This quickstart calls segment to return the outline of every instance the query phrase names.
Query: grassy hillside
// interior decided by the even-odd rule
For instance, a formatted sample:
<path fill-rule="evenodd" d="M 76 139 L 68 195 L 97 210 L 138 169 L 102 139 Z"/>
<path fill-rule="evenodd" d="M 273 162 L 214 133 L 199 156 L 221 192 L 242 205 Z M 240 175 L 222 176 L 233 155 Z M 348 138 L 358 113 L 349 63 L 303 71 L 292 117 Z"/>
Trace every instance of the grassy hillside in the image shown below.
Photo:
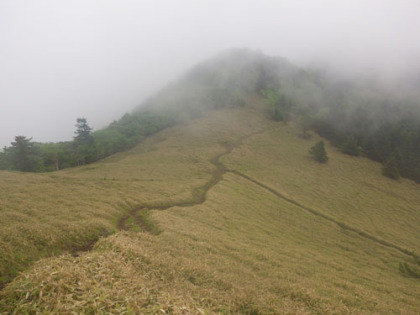
<path fill-rule="evenodd" d="M 327 145 L 329 161 L 325 166 L 312 160 L 307 151 L 319 138 L 305 140 L 299 137 L 301 131 L 291 122 L 287 125 L 265 119 L 262 101 L 256 97 L 249 97 L 244 108 L 214 110 L 206 116 L 159 132 L 129 152 L 113 156 L 99 163 L 49 174 L 24 174 L 1 172 L 1 194 L 0 243 L 6 254 L 1 256 L 2 272 L 26 266 L 25 261 L 69 249 L 70 253 L 40 260 L 4 288 L 0 294 L 0 313 L 29 313 L 33 312 L 122 314 L 149 313 L 202 314 L 206 313 L 279 314 L 343 313 L 374 314 L 400 313 L 417 314 L 420 308 L 420 284 L 418 279 L 400 271 L 400 265 L 405 262 L 414 270 L 418 267 L 411 252 L 419 253 L 420 197 L 417 185 L 408 180 L 393 181 L 382 176 L 379 164 L 363 158 L 352 158 Z M 90 251 L 73 253 L 78 249 L 88 246 L 93 238 L 119 228 L 126 229 L 100 239 Z"/>
<path fill-rule="evenodd" d="M 179 146 L 168 144 L 169 130 L 143 142 L 140 146 L 126 153 L 120 153 L 98 163 L 77 168 L 63 170 L 56 173 L 34 174 L 11 172 L 0 172 L 1 179 L 0 186 L 1 195 L 0 204 L 0 244 L 2 251 L 0 259 L 0 280 L 6 281 L 33 260 L 65 250 L 74 251 L 91 246 L 93 240 L 116 229 L 118 220 L 138 205 L 153 203 L 167 204 L 180 200 L 188 199 L 193 188 L 204 185 L 211 172 L 211 165 L 203 156 L 210 155 L 220 149 L 217 141 L 212 147 L 202 133 L 190 141 L 185 142 L 181 152 Z M 171 130 L 171 136 L 176 136 L 183 142 L 189 131 Z M 217 138 L 217 133 L 209 136 Z"/>

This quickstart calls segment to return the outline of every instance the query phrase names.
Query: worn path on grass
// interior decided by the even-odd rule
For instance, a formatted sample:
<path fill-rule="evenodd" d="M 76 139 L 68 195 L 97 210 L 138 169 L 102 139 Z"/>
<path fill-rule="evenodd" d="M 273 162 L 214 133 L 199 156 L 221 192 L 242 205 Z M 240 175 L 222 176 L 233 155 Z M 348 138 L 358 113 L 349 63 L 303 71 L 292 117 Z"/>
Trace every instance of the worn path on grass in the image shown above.
<path fill-rule="evenodd" d="M 370 234 L 352 227 L 342 222 L 338 221 L 331 217 L 306 206 L 294 200 L 287 197 L 276 190 L 260 182 L 255 179 L 236 170 L 227 170 L 231 173 L 241 177 L 255 184 L 274 195 L 292 204 L 313 215 L 317 216 L 334 223 L 344 230 L 350 231 L 355 233 L 362 237 L 370 240 L 386 247 L 395 249 L 404 254 L 414 257 L 416 257 L 415 253 L 411 251 L 394 244 L 382 239 L 380 239 Z"/>
<path fill-rule="evenodd" d="M 241 145 L 243 141 L 253 136 L 266 132 L 269 129 L 265 129 L 240 137 L 235 143 L 229 143 L 225 145 L 225 151 L 217 155 L 210 159 L 210 163 L 215 167 L 210 180 L 203 186 L 194 189 L 192 194 L 193 198 L 189 200 L 162 206 L 148 207 L 139 206 L 135 208 L 127 215 L 120 219 L 117 226 L 121 230 L 129 230 L 127 222 L 131 217 L 141 229 L 143 232 L 154 233 L 153 229 L 144 221 L 144 216 L 148 210 L 165 210 L 174 207 L 190 207 L 202 204 L 206 201 L 208 191 L 222 179 L 223 174 L 229 172 L 249 181 L 257 185 L 265 190 L 313 215 L 320 217 L 335 224 L 344 230 L 352 232 L 383 246 L 397 250 L 402 253 L 416 258 L 416 254 L 411 251 L 370 234 L 352 227 L 329 216 L 306 206 L 296 201 L 285 196 L 278 191 L 243 173 L 236 170 L 228 169 L 220 162 L 220 158 L 232 152 L 237 147 Z"/>
<path fill-rule="evenodd" d="M 206 201 L 208 191 L 220 181 L 223 175 L 228 171 L 224 165 L 220 162 L 220 158 L 232 152 L 234 148 L 240 146 L 244 140 L 253 136 L 266 132 L 268 129 L 263 129 L 241 137 L 233 143 L 228 143 L 224 145 L 225 151 L 213 157 L 209 161 L 214 167 L 210 180 L 202 186 L 193 189 L 192 193 L 192 197 L 190 200 L 164 205 L 151 206 L 147 207 L 143 206 L 138 206 L 133 209 L 125 216 L 120 219 L 117 225 L 119 230 L 129 230 L 130 228 L 128 222 L 131 218 L 135 221 L 142 231 L 154 234 L 155 230 L 144 220 L 145 215 L 147 215 L 147 211 L 152 210 L 164 210 L 175 207 L 190 207 L 202 204 Z"/>

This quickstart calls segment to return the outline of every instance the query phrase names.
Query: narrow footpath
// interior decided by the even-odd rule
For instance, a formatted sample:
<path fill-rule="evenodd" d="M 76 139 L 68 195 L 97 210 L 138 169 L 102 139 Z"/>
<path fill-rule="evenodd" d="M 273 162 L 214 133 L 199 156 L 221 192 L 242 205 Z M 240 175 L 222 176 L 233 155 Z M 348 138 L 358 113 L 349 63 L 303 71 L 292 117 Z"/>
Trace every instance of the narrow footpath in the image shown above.
<path fill-rule="evenodd" d="M 131 218 L 139 226 L 142 231 L 154 234 L 154 229 L 144 220 L 145 212 L 152 210 L 166 210 L 175 207 L 190 207 L 202 204 L 206 201 L 208 191 L 220 181 L 225 173 L 229 171 L 220 161 L 222 157 L 232 152 L 234 149 L 242 144 L 244 140 L 258 134 L 264 133 L 267 130 L 265 129 L 243 136 L 233 143 L 229 143 L 224 146 L 225 151 L 217 155 L 210 159 L 210 162 L 214 167 L 210 180 L 202 186 L 193 189 L 192 194 L 192 198 L 189 200 L 166 205 L 146 207 L 142 206 L 135 207 L 126 215 L 120 219 L 117 225 L 119 230 L 130 230 L 128 222 Z"/>
<path fill-rule="evenodd" d="M 277 197 L 290 203 L 298 207 L 302 210 L 313 215 L 320 217 L 335 224 L 344 230 L 358 234 L 359 236 L 372 241 L 380 245 L 397 250 L 404 254 L 413 257 L 417 256 L 411 251 L 370 234 L 352 227 L 318 211 L 308 207 L 300 203 L 285 196 L 276 190 L 247 175 L 236 170 L 227 169 L 220 161 L 222 157 L 230 153 L 236 148 L 242 144 L 244 140 L 267 131 L 267 128 L 241 137 L 235 142 L 225 145 L 225 151 L 210 159 L 210 163 L 214 165 L 214 170 L 210 179 L 205 185 L 195 188 L 192 193 L 193 197 L 191 200 L 175 203 L 168 205 L 152 207 L 147 207 L 139 206 L 130 211 L 130 213 L 120 219 L 117 226 L 121 230 L 126 230 L 130 229 L 127 221 L 131 218 L 138 226 L 142 231 L 153 234 L 156 231 L 144 220 L 145 212 L 152 210 L 165 210 L 174 207 L 190 207 L 202 204 L 206 201 L 208 191 L 220 181 L 225 173 L 229 172 L 245 179 L 264 189 Z"/>

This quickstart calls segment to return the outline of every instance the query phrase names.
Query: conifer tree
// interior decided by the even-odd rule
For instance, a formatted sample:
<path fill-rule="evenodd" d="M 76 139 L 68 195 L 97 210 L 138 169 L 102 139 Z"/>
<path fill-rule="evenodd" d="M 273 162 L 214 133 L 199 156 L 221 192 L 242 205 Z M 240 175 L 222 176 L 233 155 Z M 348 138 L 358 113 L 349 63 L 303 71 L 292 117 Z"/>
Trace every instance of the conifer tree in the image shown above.
<path fill-rule="evenodd" d="M 24 136 L 16 136 L 15 141 L 11 143 L 12 145 L 9 149 L 11 156 L 12 168 L 16 170 L 27 172 L 38 171 L 42 169 L 42 164 L 39 158 L 36 153 L 36 149 L 34 144 L 31 140 L 33 138 L 27 138 Z"/>
<path fill-rule="evenodd" d="M 76 135 L 73 142 L 74 148 L 74 158 L 79 166 L 80 165 L 92 162 L 94 159 L 93 157 L 95 154 L 93 145 L 94 139 L 92 135 L 92 128 L 88 124 L 86 118 L 77 118 L 76 130 L 75 133 Z"/>
<path fill-rule="evenodd" d="M 76 136 L 75 141 L 82 144 L 89 144 L 93 141 L 92 134 L 91 136 L 92 129 L 88 124 L 86 118 L 77 118 L 77 124 L 74 126 L 77 128 L 75 132 Z"/>
<path fill-rule="evenodd" d="M 328 160 L 327 152 L 326 152 L 324 143 L 322 140 L 320 141 L 312 147 L 310 148 L 309 152 L 313 157 L 315 160 L 321 163 L 326 163 Z"/>

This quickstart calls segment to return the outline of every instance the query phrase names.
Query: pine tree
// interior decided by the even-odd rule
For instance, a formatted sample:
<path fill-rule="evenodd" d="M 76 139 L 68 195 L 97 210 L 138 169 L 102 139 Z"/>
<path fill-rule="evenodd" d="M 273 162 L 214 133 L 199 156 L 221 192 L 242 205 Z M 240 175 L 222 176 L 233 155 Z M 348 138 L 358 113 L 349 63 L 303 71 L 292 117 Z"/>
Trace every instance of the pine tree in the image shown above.
<path fill-rule="evenodd" d="M 77 165 L 80 165 L 92 162 L 94 160 L 93 156 L 95 155 L 93 143 L 94 143 L 94 139 L 92 135 L 92 128 L 88 124 L 86 118 L 77 118 L 76 131 L 75 130 L 76 137 L 75 135 L 73 143 L 74 149 L 74 158 L 76 161 Z"/>
<path fill-rule="evenodd" d="M 325 163 L 329 160 L 328 159 L 327 153 L 325 149 L 324 142 L 322 141 L 320 141 L 312 147 L 310 148 L 309 152 L 313 157 L 315 160 L 321 163 Z"/>
<path fill-rule="evenodd" d="M 40 158 L 36 153 L 36 149 L 34 143 L 32 142 L 32 138 L 27 138 L 24 136 L 15 136 L 15 142 L 10 143 L 13 145 L 9 148 L 11 158 L 12 168 L 16 170 L 27 172 L 40 171 L 42 168 L 42 162 Z"/>
<path fill-rule="evenodd" d="M 77 118 L 77 124 L 74 126 L 77 128 L 75 132 L 76 136 L 74 140 L 80 144 L 90 144 L 93 140 L 93 138 L 91 134 L 92 130 L 92 129 L 88 124 L 86 118 Z"/>

